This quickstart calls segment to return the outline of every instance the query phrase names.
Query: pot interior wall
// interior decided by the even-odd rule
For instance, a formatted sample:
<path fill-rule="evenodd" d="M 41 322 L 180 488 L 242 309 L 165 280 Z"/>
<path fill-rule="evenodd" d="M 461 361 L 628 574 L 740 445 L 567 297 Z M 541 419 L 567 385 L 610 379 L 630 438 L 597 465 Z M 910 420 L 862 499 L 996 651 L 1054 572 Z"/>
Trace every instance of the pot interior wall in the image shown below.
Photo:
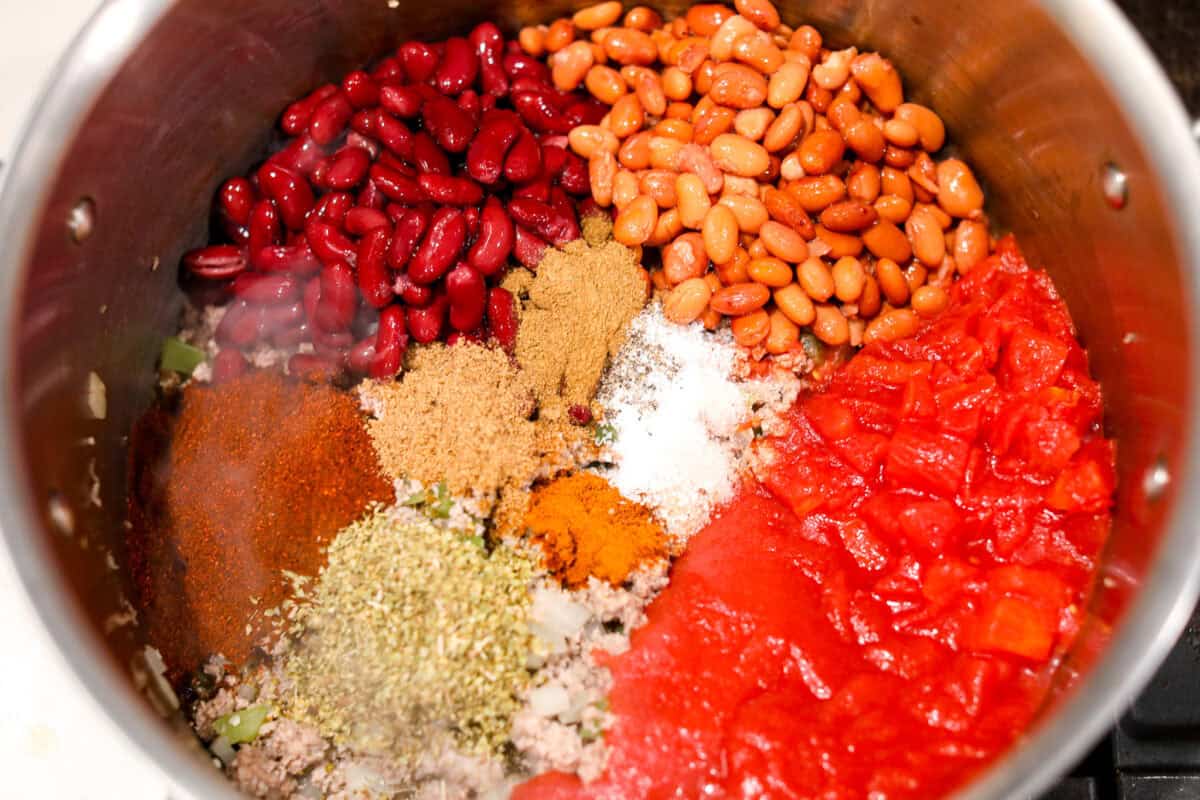
<path fill-rule="evenodd" d="M 105 628 L 128 592 L 123 547 L 125 434 L 151 400 L 157 349 L 176 324 L 181 298 L 175 285 L 179 255 L 204 240 L 212 196 L 222 178 L 244 169 L 265 153 L 274 120 L 290 99 L 381 54 L 405 38 L 433 39 L 460 32 L 484 17 L 502 21 L 511 32 L 522 23 L 548 20 L 568 8 L 568 3 L 404 2 L 392 9 L 382 0 L 255 1 L 181 0 L 173 5 L 107 88 L 70 144 L 26 262 L 19 320 L 11 338 L 20 368 L 11 387 L 20 413 L 21 453 L 43 528 L 24 532 L 55 566 L 60 582 L 41 589 L 71 594 L 81 619 L 123 673 L 141 642 L 136 625 Z M 897 63 L 911 98 L 935 107 L 946 119 L 949 135 L 985 182 L 994 219 L 1017 234 L 1031 261 L 1047 267 L 1068 302 L 1106 391 L 1108 430 L 1117 438 L 1121 481 L 1116 525 L 1095 605 L 1098 639 L 1087 641 L 1077 669 L 1087 666 L 1145 578 L 1174 498 L 1147 499 L 1142 477 L 1155 463 L 1181 463 L 1192 344 L 1187 338 L 1185 271 L 1159 188 L 1126 121 L 1084 61 L 1033 3 L 966 0 L 827 0 L 779 4 L 787 23 L 814 23 L 833 42 L 878 49 Z M 1104 202 L 1101 172 L 1111 162 L 1129 175 L 1129 204 L 1119 211 Z M 91 198 L 96 212 L 94 233 L 80 244 L 66 234 L 65 221 L 80 198 Z M 107 419 L 91 420 L 82 397 L 91 371 L 107 386 Z"/>

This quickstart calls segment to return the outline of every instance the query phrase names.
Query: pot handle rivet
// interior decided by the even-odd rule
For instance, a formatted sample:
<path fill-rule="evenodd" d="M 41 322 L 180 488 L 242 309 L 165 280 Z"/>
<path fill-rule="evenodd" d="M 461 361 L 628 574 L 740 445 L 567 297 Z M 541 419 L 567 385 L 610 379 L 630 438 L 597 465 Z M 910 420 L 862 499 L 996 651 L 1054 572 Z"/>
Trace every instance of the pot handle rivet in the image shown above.
<path fill-rule="evenodd" d="M 52 524 L 58 532 L 68 537 L 73 535 L 75 526 L 74 513 L 60 492 L 51 489 L 47 501 L 47 511 Z"/>
<path fill-rule="evenodd" d="M 1107 203 L 1114 209 L 1119 210 L 1124 208 L 1128 200 L 1128 179 L 1123 170 L 1110 161 L 1103 166 L 1101 185 Z"/>
<path fill-rule="evenodd" d="M 1165 457 L 1159 457 L 1146 473 L 1143 478 L 1143 491 L 1147 500 L 1154 501 L 1162 497 L 1170 483 L 1170 472 Z"/>
<path fill-rule="evenodd" d="M 94 231 L 96 211 L 94 201 L 89 197 L 83 197 L 72 207 L 67 218 L 67 227 L 72 240 L 78 244 L 84 242 Z"/>

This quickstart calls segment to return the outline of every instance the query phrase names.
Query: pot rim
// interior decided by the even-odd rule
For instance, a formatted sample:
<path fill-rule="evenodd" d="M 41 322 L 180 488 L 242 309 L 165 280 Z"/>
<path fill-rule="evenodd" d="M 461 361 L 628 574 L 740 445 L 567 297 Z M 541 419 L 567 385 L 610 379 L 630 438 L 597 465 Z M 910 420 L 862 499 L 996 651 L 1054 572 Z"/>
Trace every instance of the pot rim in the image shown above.
<path fill-rule="evenodd" d="M 960 800 L 988 800 L 1033 796 L 1045 790 L 1101 737 L 1148 682 L 1184 628 L 1200 592 L 1200 541 L 1191 519 L 1200 515 L 1200 475 L 1195 467 L 1200 448 L 1200 425 L 1190 424 L 1186 449 L 1172 481 L 1177 499 L 1146 580 L 1105 651 L 1061 707 L 957 796 Z M 11 343 L 15 341 L 24 265 L 33 245 L 33 235 L 61 161 L 95 101 L 127 57 L 172 5 L 173 0 L 106 0 L 82 28 L 59 61 L 21 130 L 20 144 L 0 186 L 0 287 L 0 316 Z M 14 448 L 0 449 L 0 534 L 30 603 L 69 669 L 111 721 L 166 777 L 173 789 L 195 797 L 240 797 L 226 779 L 172 741 L 147 704 L 131 697 L 130 685 L 93 631 L 80 624 L 74 604 L 64 592 L 42 590 L 60 583 L 43 541 L 23 534 L 41 524 Z M 1184 281 L 1190 307 L 1200 295 L 1200 151 L 1193 137 L 1192 122 L 1149 49 L 1115 5 L 1084 0 L 1041 0 L 1041 5 L 1093 67 L 1128 120 L 1155 121 L 1135 128 L 1145 158 L 1175 214 L 1172 220 L 1182 265 L 1191 268 Z M 20 440 L 19 407 L 11 385 L 0 397 L 0 438 L 10 443 Z M 1194 350 L 1188 398 L 1200 397 L 1200 344 Z M 15 350 L 0 347 L 0 375 L 14 375 Z"/>

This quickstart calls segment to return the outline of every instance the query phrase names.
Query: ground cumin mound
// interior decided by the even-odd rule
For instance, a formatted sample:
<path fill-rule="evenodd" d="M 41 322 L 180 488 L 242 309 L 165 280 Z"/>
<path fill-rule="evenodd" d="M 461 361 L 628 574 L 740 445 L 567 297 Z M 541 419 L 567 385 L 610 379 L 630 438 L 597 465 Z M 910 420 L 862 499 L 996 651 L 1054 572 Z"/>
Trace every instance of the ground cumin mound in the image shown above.
<path fill-rule="evenodd" d="M 269 629 L 264 614 L 289 596 L 284 570 L 313 577 L 325 561 L 324 550 L 339 530 L 362 515 L 371 502 L 392 503 L 395 489 L 382 475 L 355 398 L 330 386 L 299 383 L 272 371 L 259 371 L 218 386 L 190 384 L 181 394 L 177 415 L 157 405 L 135 426 L 131 440 L 129 552 L 140 614 L 152 643 L 162 651 L 171 678 L 178 682 L 216 652 L 239 664 L 248 657 L 256 639 Z"/>

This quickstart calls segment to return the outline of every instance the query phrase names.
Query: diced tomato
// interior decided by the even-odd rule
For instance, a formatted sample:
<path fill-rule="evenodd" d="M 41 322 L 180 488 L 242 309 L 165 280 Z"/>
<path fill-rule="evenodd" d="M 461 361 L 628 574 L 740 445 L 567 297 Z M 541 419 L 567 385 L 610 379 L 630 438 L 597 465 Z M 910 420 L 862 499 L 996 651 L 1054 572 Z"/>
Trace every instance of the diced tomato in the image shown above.
<path fill-rule="evenodd" d="M 803 396 L 787 418 L 788 432 L 756 441 L 760 486 L 750 486 L 691 541 L 672 569 L 672 578 L 621 655 L 593 654 L 613 675 L 605 773 L 587 784 L 561 775 L 541 776 L 515 790 L 515 800 L 701 797 L 858 798 L 913 800 L 949 796 L 1011 744 L 1043 704 L 1049 686 L 1047 660 L 1070 647 L 1078 632 L 1089 585 L 1108 529 L 1115 476 L 1113 449 L 1101 434 L 1101 389 L 1087 374 L 1086 354 L 1073 339 L 1069 317 L 1046 276 L 1030 271 L 1011 238 L 951 287 L 951 306 L 912 337 L 868 345 L 844 365 L 834 356 L 824 391 Z"/>
<path fill-rule="evenodd" d="M 907 540 L 921 551 L 937 553 L 943 552 L 951 539 L 961 527 L 961 516 L 952 503 L 944 499 L 926 500 L 910 499 L 905 508 L 901 511 L 899 520 L 900 528 Z"/>
<path fill-rule="evenodd" d="M 933 417 L 937 412 L 937 403 L 929 380 L 923 376 L 918 376 L 911 379 L 905 386 L 900 413 L 902 417 L 923 418 Z"/>
<path fill-rule="evenodd" d="M 1001 375 L 1009 389 L 1019 392 L 1034 392 L 1051 385 L 1057 380 L 1069 352 L 1068 345 L 1064 342 L 1046 335 L 1029 325 L 1021 325 L 1013 333 L 1005 349 Z"/>
<path fill-rule="evenodd" d="M 1014 597 L 1000 597 L 986 601 L 977 619 L 970 638 L 972 646 L 982 650 L 1005 652 L 1038 661 L 1047 659 L 1053 645 L 1057 622 L 1052 614 L 1028 601 Z"/>
<path fill-rule="evenodd" d="M 944 495 L 953 495 L 961 485 L 971 445 L 965 441 L 949 434 L 933 431 L 923 426 L 910 422 L 904 422 L 899 425 L 889 446 L 885 467 L 885 476 L 888 483 L 894 486 L 913 486 Z"/>
<path fill-rule="evenodd" d="M 840 537 L 844 547 L 861 569 L 871 572 L 876 572 L 886 567 L 889 561 L 889 550 L 885 543 L 872 534 L 866 523 L 860 519 L 853 519 L 838 526 Z"/>
<path fill-rule="evenodd" d="M 1076 460 L 1065 468 L 1051 487 L 1046 498 L 1047 505 L 1053 509 L 1066 512 L 1075 511 L 1100 511 L 1111 507 L 1114 486 L 1111 471 L 1092 458 L 1085 457 Z"/>

